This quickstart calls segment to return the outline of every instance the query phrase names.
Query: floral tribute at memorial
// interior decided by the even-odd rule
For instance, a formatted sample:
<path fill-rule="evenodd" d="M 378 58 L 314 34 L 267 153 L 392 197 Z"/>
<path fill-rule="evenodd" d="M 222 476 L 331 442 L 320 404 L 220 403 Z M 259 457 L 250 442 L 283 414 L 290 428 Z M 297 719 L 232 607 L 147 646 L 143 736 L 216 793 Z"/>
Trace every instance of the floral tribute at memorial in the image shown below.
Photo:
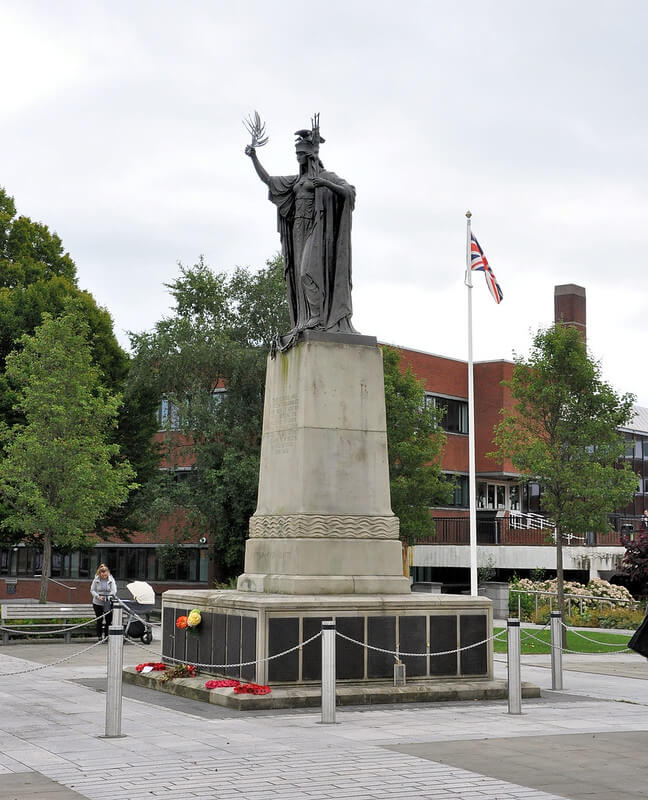
<path fill-rule="evenodd" d="M 215 680 L 209 680 L 205 682 L 205 688 L 209 689 L 222 688 L 233 688 L 234 693 L 239 694 L 246 694 L 263 695 L 268 694 L 272 691 L 269 685 L 261 685 L 253 683 L 242 683 L 238 680 L 234 679 L 217 679 Z"/>
<path fill-rule="evenodd" d="M 182 630 L 187 629 L 189 633 L 196 635 L 199 633 L 198 629 L 202 621 L 201 612 L 197 609 L 192 609 L 188 615 L 182 615 L 177 618 L 175 624 L 177 628 Z"/>
<path fill-rule="evenodd" d="M 197 609 L 193 609 L 186 615 L 179 616 L 176 620 L 176 626 L 178 629 L 197 628 L 202 622 L 201 612 Z"/>
<path fill-rule="evenodd" d="M 196 669 L 193 665 L 185 664 L 179 664 L 165 671 L 165 673 L 160 677 L 160 682 L 167 682 L 177 678 L 193 678 L 196 674 Z"/>
<path fill-rule="evenodd" d="M 147 668 L 152 668 L 145 671 L 162 671 L 166 670 L 166 664 L 159 662 L 147 662 L 139 664 L 135 667 L 136 672 L 140 673 Z"/>
<path fill-rule="evenodd" d="M 200 611 L 197 609 L 192 609 L 187 617 L 187 626 L 190 628 L 194 628 L 198 627 L 201 623 L 202 619 Z"/>

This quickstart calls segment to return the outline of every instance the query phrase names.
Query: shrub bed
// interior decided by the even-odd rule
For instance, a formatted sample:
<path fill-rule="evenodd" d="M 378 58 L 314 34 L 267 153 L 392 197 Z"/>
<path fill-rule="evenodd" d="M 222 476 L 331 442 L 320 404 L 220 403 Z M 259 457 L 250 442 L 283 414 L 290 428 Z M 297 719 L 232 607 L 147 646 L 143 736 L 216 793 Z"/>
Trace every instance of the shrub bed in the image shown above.
<path fill-rule="evenodd" d="M 590 581 L 585 585 L 570 581 L 564 581 L 564 593 L 571 596 L 571 612 L 565 621 L 568 625 L 584 627 L 636 629 L 644 617 L 644 610 L 625 587 L 611 584 L 607 581 L 597 578 Z M 532 592 L 547 592 L 555 595 L 557 590 L 557 580 L 533 581 L 525 578 L 521 579 L 516 578 L 509 585 L 509 610 L 513 615 L 518 615 L 518 601 L 521 619 L 544 625 L 549 622 L 551 609 L 550 598 L 544 595 L 536 595 Z"/>

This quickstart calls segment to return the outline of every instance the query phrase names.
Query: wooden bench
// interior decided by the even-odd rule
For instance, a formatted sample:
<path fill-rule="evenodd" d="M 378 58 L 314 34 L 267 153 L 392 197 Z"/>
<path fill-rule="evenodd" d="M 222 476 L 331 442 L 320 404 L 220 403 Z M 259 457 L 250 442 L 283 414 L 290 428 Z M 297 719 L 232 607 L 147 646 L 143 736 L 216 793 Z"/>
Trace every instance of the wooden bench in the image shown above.
<path fill-rule="evenodd" d="M 10 636 L 18 634 L 17 630 L 7 631 L 5 627 L 13 627 L 12 622 L 19 620 L 61 620 L 61 623 L 45 623 L 32 626 L 24 626 L 24 633 L 40 633 L 46 630 L 55 630 L 65 626 L 66 620 L 88 618 L 93 620 L 95 616 L 92 604 L 71 604 L 63 605 L 34 603 L 28 604 L 8 603 L 1 606 L 0 620 L 2 627 L 2 644 L 7 644 Z M 71 642 L 71 631 L 67 630 L 64 635 L 65 642 Z M 14 626 L 22 630 L 23 626 Z"/>

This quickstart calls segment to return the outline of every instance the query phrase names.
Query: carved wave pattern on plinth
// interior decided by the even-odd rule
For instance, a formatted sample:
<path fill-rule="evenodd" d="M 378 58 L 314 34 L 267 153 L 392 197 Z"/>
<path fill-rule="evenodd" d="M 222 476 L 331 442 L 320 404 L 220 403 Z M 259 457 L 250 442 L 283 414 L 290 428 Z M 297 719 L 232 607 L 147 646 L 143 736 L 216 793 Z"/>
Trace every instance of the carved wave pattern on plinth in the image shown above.
<path fill-rule="evenodd" d="M 299 514 L 291 515 L 255 515 L 250 518 L 249 529 L 251 538 L 334 538 L 357 539 L 399 539 L 399 519 L 394 516 L 319 515 Z"/>

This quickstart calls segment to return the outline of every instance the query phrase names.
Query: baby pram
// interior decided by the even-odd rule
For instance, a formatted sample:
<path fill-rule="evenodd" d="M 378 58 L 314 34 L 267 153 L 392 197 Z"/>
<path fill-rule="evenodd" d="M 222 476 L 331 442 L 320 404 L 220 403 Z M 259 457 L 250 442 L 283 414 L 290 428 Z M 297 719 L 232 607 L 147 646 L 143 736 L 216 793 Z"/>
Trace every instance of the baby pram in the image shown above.
<path fill-rule="evenodd" d="M 122 616 L 124 631 L 124 635 L 132 639 L 140 639 L 145 644 L 150 644 L 153 638 L 151 625 L 148 620 L 148 616 L 154 607 L 155 597 L 153 588 L 148 584 L 142 581 L 136 581 L 126 585 L 134 599 L 132 601 L 113 597 L 113 607 L 118 606 L 122 608 L 123 612 Z"/>

